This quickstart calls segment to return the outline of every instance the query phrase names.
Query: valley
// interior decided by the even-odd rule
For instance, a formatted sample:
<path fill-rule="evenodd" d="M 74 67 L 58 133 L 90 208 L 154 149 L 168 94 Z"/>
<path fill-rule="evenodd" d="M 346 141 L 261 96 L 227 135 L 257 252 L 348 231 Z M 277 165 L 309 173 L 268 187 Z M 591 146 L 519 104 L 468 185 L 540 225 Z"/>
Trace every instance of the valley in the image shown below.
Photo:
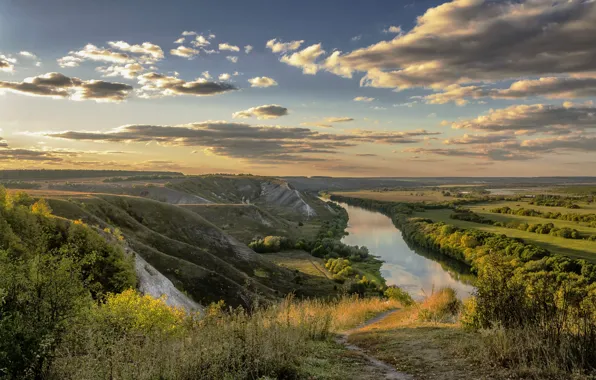
<path fill-rule="evenodd" d="M 596 280 L 596 242 L 592 240 L 594 208 L 590 186 L 558 186 L 547 191 L 541 183 L 526 188 L 512 180 L 514 195 L 495 195 L 489 186 L 452 179 L 434 179 L 438 185 L 428 186 L 428 180 L 410 179 L 408 187 L 329 191 L 297 190 L 292 183 L 280 178 L 224 175 L 186 176 L 167 173 L 110 177 L 89 177 L 76 180 L 66 171 L 64 179 L 26 178 L 23 174 L 5 190 L 3 215 L 12 236 L 35 246 L 35 231 L 41 229 L 52 236 L 54 223 L 88 230 L 77 248 L 95 238 L 113 248 L 123 274 L 111 269 L 100 272 L 107 279 L 127 279 L 119 288 L 90 293 L 97 306 L 81 293 L 76 303 L 88 306 L 64 306 L 81 329 L 101 341 L 109 339 L 114 350 L 132 350 L 111 355 L 121 378 L 141 378 L 140 372 L 130 372 L 127 359 L 140 363 L 149 379 L 162 372 L 175 379 L 189 368 L 187 360 L 153 368 L 138 355 L 157 357 L 164 348 L 207 365 L 192 370 L 208 377 L 221 372 L 240 378 L 267 377 L 333 379 L 354 378 L 472 378 L 503 379 L 523 375 L 518 364 L 512 367 L 495 360 L 495 351 L 511 360 L 522 360 L 538 378 L 548 378 L 548 371 L 520 345 L 516 353 L 495 346 L 498 339 L 516 340 L 508 331 L 533 335 L 531 339 L 545 340 L 541 330 L 520 330 L 535 298 L 528 298 L 525 305 L 510 305 L 511 289 L 558 275 L 541 296 L 553 308 L 540 312 L 568 313 L 569 323 L 585 323 L 585 332 L 563 328 L 560 339 L 583 339 L 592 332 L 593 287 Z M 66 340 L 54 347 L 57 356 L 45 374 L 51 378 L 88 378 L 90 372 L 106 373 L 100 346 L 77 347 L 77 332 L 64 327 L 54 331 Z M 209 336 L 223 347 L 239 337 L 238 350 L 225 353 L 239 358 L 250 351 L 253 358 L 230 367 L 218 355 L 204 357 L 182 344 L 181 338 L 196 340 Z M 144 336 L 142 345 L 129 340 L 126 335 L 105 336 L 110 312 L 126 316 L 116 327 Z M 575 290 L 581 302 L 559 310 L 552 285 Z M 10 238 L 2 245 L 9 264 L 17 246 Z M 82 269 L 95 264 L 94 254 L 85 254 L 75 264 Z M 41 251 L 32 250 L 27 262 L 34 266 L 48 244 L 42 239 Z M 512 323 L 510 318 L 519 318 L 506 331 L 492 330 L 492 322 Z M 67 248 L 47 248 L 55 260 L 68 260 L 58 254 Z M 76 310 L 89 310 L 95 317 L 90 321 Z M 357 327 L 373 316 L 389 311 L 377 320 Z M 217 321 L 226 321 L 236 332 L 220 327 Z M 4 307 L 26 307 L 9 299 Z M 150 328 L 137 321 L 156 318 Z M 282 356 L 268 356 L 266 347 L 276 350 Z M 163 323 L 180 333 L 165 334 Z M 249 336 L 260 348 L 246 345 Z M 557 366 L 556 377 L 567 373 Z M 17 285 L 8 279 L 6 290 Z M 535 232 L 548 225 L 548 233 Z M 548 349 L 555 349 L 550 342 L 543 341 Z M 292 354 L 283 347 L 296 347 Z M 72 246 L 67 237 L 62 246 Z M 265 369 L 254 365 L 267 362 Z"/>

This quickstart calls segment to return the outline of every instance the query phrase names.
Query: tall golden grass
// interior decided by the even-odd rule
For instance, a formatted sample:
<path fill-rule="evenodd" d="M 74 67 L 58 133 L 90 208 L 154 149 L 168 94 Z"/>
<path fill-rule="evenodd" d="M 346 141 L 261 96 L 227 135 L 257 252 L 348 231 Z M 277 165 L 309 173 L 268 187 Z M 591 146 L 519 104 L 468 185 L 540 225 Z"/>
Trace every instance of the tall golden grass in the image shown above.
<path fill-rule="evenodd" d="M 148 300 L 144 302 L 136 299 L 141 296 L 130 292 L 122 296 L 130 298 L 101 305 L 78 323 L 60 345 L 56 356 L 47 372 L 48 378 L 55 379 L 254 379 L 265 377 L 284 379 L 298 378 L 300 371 L 300 362 L 317 347 L 316 342 L 330 338 L 333 333 L 356 326 L 375 314 L 399 307 L 397 302 L 374 298 L 345 297 L 331 302 L 316 300 L 299 301 L 289 297 L 279 304 L 253 310 L 250 314 L 242 309 L 224 311 L 222 305 L 216 305 L 200 316 L 192 315 L 179 319 L 179 310 L 170 308 L 173 317 L 164 315 L 165 305 L 162 301 Z M 123 308 L 129 302 L 134 308 Z"/>

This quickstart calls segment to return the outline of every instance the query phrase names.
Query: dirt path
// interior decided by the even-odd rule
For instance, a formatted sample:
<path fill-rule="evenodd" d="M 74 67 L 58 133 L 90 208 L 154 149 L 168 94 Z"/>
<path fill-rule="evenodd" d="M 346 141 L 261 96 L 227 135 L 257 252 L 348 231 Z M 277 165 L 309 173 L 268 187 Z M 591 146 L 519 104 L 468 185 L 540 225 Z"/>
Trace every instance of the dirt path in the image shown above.
<path fill-rule="evenodd" d="M 361 348 L 355 345 L 348 343 L 348 339 L 351 334 L 356 332 L 361 329 L 380 321 L 383 319 L 396 312 L 397 310 L 385 312 L 357 327 L 353 329 L 345 331 L 338 336 L 337 341 L 343 345 L 348 349 L 358 354 L 369 362 L 370 372 L 375 372 L 379 374 L 378 379 L 395 380 L 411 380 L 415 379 L 411 375 L 398 371 L 392 366 L 369 355 Z"/>

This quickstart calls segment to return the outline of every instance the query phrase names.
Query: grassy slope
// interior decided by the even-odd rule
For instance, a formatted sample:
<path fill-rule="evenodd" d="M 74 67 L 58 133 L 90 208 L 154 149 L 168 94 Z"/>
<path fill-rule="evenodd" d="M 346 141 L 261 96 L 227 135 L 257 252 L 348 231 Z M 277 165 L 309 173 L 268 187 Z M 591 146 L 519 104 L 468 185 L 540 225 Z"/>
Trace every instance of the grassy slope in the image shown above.
<path fill-rule="evenodd" d="M 551 252 L 575 258 L 585 259 L 591 262 L 596 262 L 596 242 L 592 242 L 584 240 L 577 240 L 538 234 L 504 227 L 499 227 L 458 220 L 450 219 L 452 212 L 450 209 L 438 209 L 436 210 L 427 210 L 424 212 L 415 213 L 414 216 L 428 218 L 436 222 L 440 221 L 460 227 L 464 228 L 481 230 L 498 234 L 503 234 L 512 237 L 521 238 L 528 242 L 543 247 Z"/>
<path fill-rule="evenodd" d="M 242 204 L 211 204 L 209 205 L 180 205 L 180 207 L 190 210 L 198 214 L 232 236 L 245 243 L 249 243 L 256 236 L 266 236 L 270 235 L 289 236 L 297 235 L 298 225 L 277 217 L 266 211 L 265 211 L 254 205 Z"/>
<path fill-rule="evenodd" d="M 177 287 L 191 295 L 194 299 L 203 304 L 223 299 L 230 304 L 250 303 L 257 293 L 262 297 L 272 299 L 294 291 L 297 295 L 314 296 L 319 291 L 293 282 L 293 273 L 266 260 L 241 243 L 227 236 L 218 228 L 193 212 L 175 206 L 140 198 L 104 195 L 65 199 L 55 198 L 49 200 L 55 214 L 71 219 L 81 219 L 87 223 L 121 228 L 131 248 L 168 277 Z"/>

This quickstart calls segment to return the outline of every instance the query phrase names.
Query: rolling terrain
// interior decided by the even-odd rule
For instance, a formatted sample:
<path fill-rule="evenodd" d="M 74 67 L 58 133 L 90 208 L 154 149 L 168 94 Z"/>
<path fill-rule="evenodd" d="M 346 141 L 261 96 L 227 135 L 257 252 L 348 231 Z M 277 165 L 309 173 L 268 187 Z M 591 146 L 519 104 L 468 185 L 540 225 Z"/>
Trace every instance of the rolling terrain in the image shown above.
<path fill-rule="evenodd" d="M 52 182 L 47 189 L 25 190 L 34 197 L 47 199 L 54 215 L 71 220 L 79 220 L 100 230 L 121 234 L 126 252 L 135 257 L 139 290 L 157 297 L 166 294 L 170 305 L 194 309 L 221 300 L 232 306 L 242 305 L 249 307 L 258 300 L 269 302 L 280 298 L 289 293 L 308 297 L 322 294 L 319 286 L 333 290 L 333 281 L 326 278 L 311 279 L 312 274 L 300 272 L 300 268 L 281 266 L 248 248 L 247 244 L 255 238 L 273 235 L 307 239 L 316 235 L 322 222 L 333 216 L 333 211 L 317 198 L 297 191 L 283 181 L 264 177 L 240 176 L 202 176 L 177 179 L 175 183 L 160 181 L 121 181 L 116 183 L 90 180 L 78 182 Z"/>

